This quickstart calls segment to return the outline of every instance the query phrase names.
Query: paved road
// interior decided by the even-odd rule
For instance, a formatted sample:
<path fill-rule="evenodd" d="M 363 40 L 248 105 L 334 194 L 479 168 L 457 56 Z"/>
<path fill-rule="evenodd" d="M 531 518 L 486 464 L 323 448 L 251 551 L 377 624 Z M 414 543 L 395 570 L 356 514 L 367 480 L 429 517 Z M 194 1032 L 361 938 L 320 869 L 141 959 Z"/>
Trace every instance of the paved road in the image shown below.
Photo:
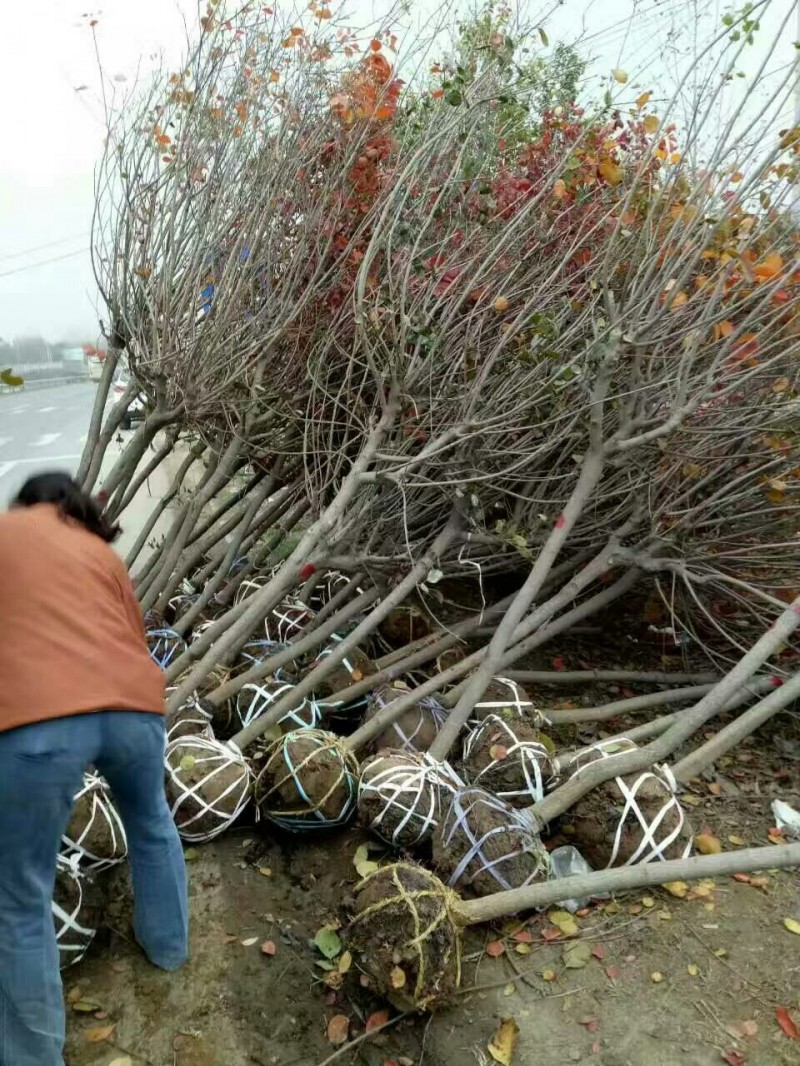
<path fill-rule="evenodd" d="M 0 395 L 0 509 L 4 509 L 26 478 L 44 469 L 61 469 L 72 473 L 76 470 L 86 437 L 96 386 L 95 382 Z"/>

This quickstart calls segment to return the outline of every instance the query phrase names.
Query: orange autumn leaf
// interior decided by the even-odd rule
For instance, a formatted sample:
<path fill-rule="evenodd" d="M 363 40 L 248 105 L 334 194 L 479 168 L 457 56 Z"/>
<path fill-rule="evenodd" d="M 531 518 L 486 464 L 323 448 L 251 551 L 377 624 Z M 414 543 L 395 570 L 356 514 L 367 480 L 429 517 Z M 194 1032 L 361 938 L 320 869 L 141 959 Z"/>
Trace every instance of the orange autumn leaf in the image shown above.
<path fill-rule="evenodd" d="M 317 17 L 321 20 L 327 20 L 332 18 L 332 14 L 329 8 L 322 8 L 317 12 Z"/>
<path fill-rule="evenodd" d="M 280 73 L 275 70 L 271 70 L 268 80 L 271 83 L 277 83 L 280 78 Z"/>
<path fill-rule="evenodd" d="M 164 146 L 171 144 L 171 138 L 164 134 L 162 134 L 156 137 L 156 141 L 159 145 Z"/>
<path fill-rule="evenodd" d="M 598 165 L 598 170 L 600 174 L 609 184 L 614 185 L 618 184 L 621 180 L 622 174 L 620 166 L 610 159 L 605 159 Z"/>
<path fill-rule="evenodd" d="M 670 310 L 676 310 L 684 306 L 688 301 L 688 295 L 683 291 L 679 291 L 669 301 Z"/>
<path fill-rule="evenodd" d="M 783 267 L 783 261 L 781 255 L 774 253 L 755 266 L 755 275 L 760 279 L 768 279 L 777 276 L 781 271 Z"/>
<path fill-rule="evenodd" d="M 290 32 L 290 36 L 295 37 L 303 37 L 304 33 L 303 29 L 299 27 L 293 27 Z"/>
<path fill-rule="evenodd" d="M 432 98 L 437 100 L 442 98 L 444 95 L 444 89 L 437 89 L 431 92 Z"/>
<path fill-rule="evenodd" d="M 380 41 L 373 39 L 370 43 L 370 50 L 373 52 L 378 52 L 382 50 L 382 45 Z"/>
<path fill-rule="evenodd" d="M 652 92 L 648 91 L 643 93 L 636 99 L 635 104 L 637 108 L 641 109 L 648 103 L 652 96 Z"/>
<path fill-rule="evenodd" d="M 563 179 L 557 179 L 553 187 L 553 194 L 559 199 L 564 199 L 567 195 L 567 186 Z"/>

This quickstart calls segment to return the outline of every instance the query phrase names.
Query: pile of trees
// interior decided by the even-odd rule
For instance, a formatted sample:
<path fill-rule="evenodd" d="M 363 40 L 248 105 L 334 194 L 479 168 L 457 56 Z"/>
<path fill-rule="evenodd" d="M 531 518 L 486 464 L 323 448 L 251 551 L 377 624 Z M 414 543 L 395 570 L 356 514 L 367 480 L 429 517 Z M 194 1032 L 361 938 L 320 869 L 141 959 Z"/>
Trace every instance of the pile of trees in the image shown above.
<path fill-rule="evenodd" d="M 592 786 L 663 760 L 734 699 L 770 656 L 782 685 L 754 708 L 760 722 L 796 697 L 792 636 L 797 620 L 796 566 L 800 475 L 797 229 L 791 214 L 800 132 L 773 126 L 795 74 L 755 81 L 767 103 L 739 105 L 724 125 L 715 116 L 755 31 L 746 12 L 723 24 L 668 100 L 628 87 L 625 71 L 614 70 L 603 102 L 579 107 L 580 58 L 566 48 L 545 52 L 546 33 L 503 10 L 464 24 L 455 44 L 398 41 L 389 21 L 356 33 L 318 4 L 296 25 L 269 7 L 248 7 L 229 20 L 211 3 L 183 69 L 162 75 L 110 128 L 96 215 L 95 266 L 108 314 L 108 355 L 79 475 L 118 517 L 151 472 L 173 456 L 174 479 L 127 559 L 171 684 L 171 714 L 200 692 L 218 717 L 281 669 L 290 679 L 233 738 L 243 749 L 312 699 L 318 708 L 354 708 L 381 684 L 403 677 L 408 688 L 357 729 L 345 745 L 351 753 L 429 696 L 448 711 L 430 752 L 444 761 L 490 683 L 525 656 L 645 585 L 659 594 L 664 623 L 690 640 L 726 678 L 610 772 L 604 760 L 536 805 L 541 826 Z M 100 484 L 102 460 L 133 395 L 143 389 L 149 412 Z M 479 592 L 481 609 L 445 626 L 440 582 L 469 581 Z M 133 375 L 128 394 L 103 418 L 110 381 L 122 353 Z M 165 511 L 172 519 L 168 535 L 151 544 L 155 523 Z M 504 574 L 510 594 L 492 592 Z"/>

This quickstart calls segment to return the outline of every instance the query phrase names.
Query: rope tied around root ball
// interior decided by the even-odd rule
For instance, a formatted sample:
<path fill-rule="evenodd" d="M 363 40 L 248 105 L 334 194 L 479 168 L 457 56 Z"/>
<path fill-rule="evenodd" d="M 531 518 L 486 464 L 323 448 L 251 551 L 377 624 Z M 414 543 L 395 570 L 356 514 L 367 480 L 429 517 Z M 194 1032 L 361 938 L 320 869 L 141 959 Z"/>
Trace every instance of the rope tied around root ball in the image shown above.
<path fill-rule="evenodd" d="M 548 747 L 532 728 L 521 721 L 510 722 L 494 714 L 490 714 L 468 734 L 464 744 L 463 757 L 466 771 L 472 785 L 486 789 L 514 806 L 527 806 L 544 798 L 546 787 L 553 780 L 552 745 Z"/>
<path fill-rule="evenodd" d="M 86 772 L 84 776 L 84 784 L 73 798 L 73 809 L 69 824 L 62 838 L 61 857 L 71 863 L 75 861 L 79 870 L 98 872 L 110 868 L 124 861 L 128 852 L 127 838 L 121 818 L 113 802 L 107 783 L 96 773 Z"/>
<path fill-rule="evenodd" d="M 385 841 L 395 847 L 412 847 L 427 840 L 439 823 L 442 789 L 451 795 L 464 784 L 447 763 L 438 763 L 425 754 L 403 751 L 384 751 L 363 763 L 358 793 L 358 809 L 363 823 Z"/>
<path fill-rule="evenodd" d="M 77 854 L 67 858 L 63 856 L 58 856 L 56 878 L 51 907 L 59 953 L 59 968 L 63 970 L 81 961 L 88 950 L 96 934 L 96 928 L 91 928 L 80 919 L 84 905 L 84 878 L 79 869 Z"/>
<path fill-rule="evenodd" d="M 357 909 L 350 926 L 356 948 L 364 954 L 364 965 L 376 978 L 383 992 L 402 1003 L 405 1008 L 423 1010 L 444 1000 L 461 985 L 461 936 L 458 915 L 461 902 L 454 892 L 423 867 L 408 863 L 394 863 L 369 874 L 356 887 Z"/>
<path fill-rule="evenodd" d="M 166 670 L 170 664 L 186 651 L 187 644 L 183 637 L 176 631 L 168 627 L 150 628 L 146 634 L 148 647 L 151 657 L 162 670 Z"/>
<path fill-rule="evenodd" d="M 377 751 L 383 747 L 398 748 L 410 752 L 427 752 L 446 720 L 447 711 L 443 705 L 432 696 L 425 696 L 420 699 L 382 732 L 374 741 L 373 746 Z M 398 699 L 402 698 L 410 691 L 406 685 L 396 683 L 392 685 L 385 685 L 374 691 L 368 698 L 367 721 Z"/>
<path fill-rule="evenodd" d="M 182 839 L 191 843 L 206 842 L 221 834 L 235 822 L 247 806 L 251 795 L 251 775 L 248 765 L 240 751 L 232 745 L 204 736 L 187 736 L 168 744 L 165 756 L 167 775 L 166 787 L 172 815 Z"/>
<path fill-rule="evenodd" d="M 268 711 L 271 706 L 287 693 L 297 687 L 287 682 L 276 681 L 259 684 L 250 683 L 243 686 L 236 698 L 236 710 L 240 728 L 245 728 Z M 287 724 L 291 730 L 311 729 L 317 727 L 321 720 L 321 712 L 314 702 L 304 698 L 301 704 L 280 718 L 276 726 Z"/>
<path fill-rule="evenodd" d="M 484 695 L 489 697 L 477 702 L 473 709 L 474 719 L 479 722 L 488 714 L 494 714 L 500 717 L 510 716 L 514 718 L 529 719 L 538 728 L 549 723 L 548 719 L 542 711 L 537 708 L 519 683 L 506 677 L 494 677 L 488 684 Z"/>
<path fill-rule="evenodd" d="M 262 816 L 282 828 L 295 832 L 324 828 L 333 828 L 346 824 L 355 812 L 359 768 L 356 758 L 339 737 L 324 730 L 303 729 L 292 731 L 273 743 L 267 750 L 265 763 L 256 780 L 256 800 Z"/>

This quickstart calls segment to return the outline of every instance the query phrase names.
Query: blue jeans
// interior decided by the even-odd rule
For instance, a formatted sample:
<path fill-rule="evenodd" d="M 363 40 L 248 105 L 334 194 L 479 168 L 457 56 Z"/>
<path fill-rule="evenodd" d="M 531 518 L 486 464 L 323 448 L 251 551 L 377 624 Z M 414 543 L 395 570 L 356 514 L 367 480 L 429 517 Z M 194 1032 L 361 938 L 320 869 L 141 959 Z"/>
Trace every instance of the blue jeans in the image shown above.
<path fill-rule="evenodd" d="M 182 847 L 165 798 L 163 759 L 166 732 L 162 716 L 144 712 L 108 711 L 55 719 L 0 733 L 0 1066 L 62 1066 L 65 1022 L 57 943 L 50 909 L 60 840 L 69 820 L 73 796 L 81 785 L 84 768 L 93 764 L 110 784 L 127 833 L 135 903 L 134 926 L 137 939 L 152 963 L 169 971 L 180 966 L 188 956 L 188 910 L 186 873 Z"/>

